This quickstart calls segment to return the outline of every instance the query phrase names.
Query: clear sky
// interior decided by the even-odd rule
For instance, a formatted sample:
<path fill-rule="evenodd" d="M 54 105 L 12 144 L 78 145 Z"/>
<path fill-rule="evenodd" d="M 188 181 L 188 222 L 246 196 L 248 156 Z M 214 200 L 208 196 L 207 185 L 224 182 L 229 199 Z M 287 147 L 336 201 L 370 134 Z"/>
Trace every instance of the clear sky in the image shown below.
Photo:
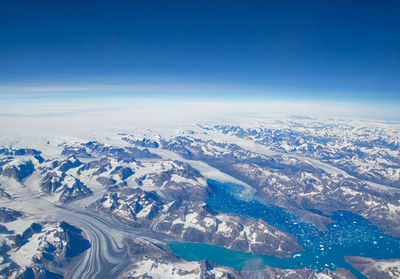
<path fill-rule="evenodd" d="M 254 97 L 291 98 L 329 100 L 400 102 L 400 1 L 353 1 L 349 0 L 321 1 L 225 1 L 221 0 L 205 1 L 152 1 L 115 0 L 111 1 L 19 1 L 0 1 L 0 93 L 7 95 L 28 92 L 51 94 L 72 93 L 77 95 L 89 91 L 108 95 L 119 94 L 163 94 L 236 96 L 250 94 Z"/>

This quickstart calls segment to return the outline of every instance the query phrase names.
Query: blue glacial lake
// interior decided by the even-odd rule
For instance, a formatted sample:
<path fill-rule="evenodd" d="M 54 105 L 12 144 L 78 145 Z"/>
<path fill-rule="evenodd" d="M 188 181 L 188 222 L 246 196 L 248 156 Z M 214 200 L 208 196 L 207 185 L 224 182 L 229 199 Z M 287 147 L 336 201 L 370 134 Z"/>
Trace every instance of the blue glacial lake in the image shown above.
<path fill-rule="evenodd" d="M 329 216 L 336 223 L 327 225 L 329 231 L 323 231 L 311 224 L 302 220 L 285 209 L 275 206 L 263 204 L 255 200 L 244 200 L 237 198 L 237 194 L 245 188 L 240 185 L 209 180 L 209 184 L 216 193 L 206 202 L 212 209 L 223 212 L 253 218 L 261 219 L 281 230 L 289 233 L 296 237 L 300 245 L 304 247 L 305 251 L 294 253 L 291 258 L 280 258 L 272 256 L 246 253 L 206 244 L 173 242 L 170 247 L 174 253 L 189 261 L 198 261 L 207 259 L 220 265 L 229 266 L 238 270 L 248 270 L 261 269 L 268 265 L 274 267 L 295 269 L 300 268 L 314 269 L 320 271 L 326 268 L 333 270 L 339 267 L 350 269 L 357 278 L 366 278 L 344 260 L 344 256 L 360 256 L 378 259 L 400 258 L 400 239 L 386 235 L 377 227 L 362 217 L 346 211 L 338 211 Z"/>

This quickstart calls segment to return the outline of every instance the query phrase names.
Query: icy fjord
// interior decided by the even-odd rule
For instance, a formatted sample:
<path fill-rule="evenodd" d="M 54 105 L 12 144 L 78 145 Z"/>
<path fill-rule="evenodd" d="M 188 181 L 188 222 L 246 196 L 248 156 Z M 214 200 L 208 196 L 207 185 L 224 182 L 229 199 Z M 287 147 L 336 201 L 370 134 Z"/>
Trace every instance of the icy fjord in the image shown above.
<path fill-rule="evenodd" d="M 271 118 L 237 123 L 178 125 L 172 127 L 136 128 L 70 137 L 61 135 L 20 137 L 2 136 L 0 154 L 0 278 L 177 278 L 331 278 L 400 278 L 400 126 L 399 122 L 288 117 L 277 121 Z"/>

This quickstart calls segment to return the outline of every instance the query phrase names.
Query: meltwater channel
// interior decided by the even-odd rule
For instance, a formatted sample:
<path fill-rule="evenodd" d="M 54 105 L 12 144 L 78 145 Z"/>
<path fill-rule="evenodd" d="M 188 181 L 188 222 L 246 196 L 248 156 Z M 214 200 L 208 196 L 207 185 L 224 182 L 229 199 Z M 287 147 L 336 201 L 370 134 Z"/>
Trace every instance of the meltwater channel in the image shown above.
<path fill-rule="evenodd" d="M 275 267 L 291 269 L 307 268 L 320 271 L 326 268 L 333 270 L 339 267 L 349 269 L 358 278 L 366 278 L 345 261 L 344 256 L 360 256 L 378 259 L 400 258 L 400 239 L 384 234 L 383 231 L 361 216 L 345 211 L 338 211 L 328 216 L 336 222 L 328 225 L 328 231 L 322 231 L 310 223 L 302 221 L 299 217 L 280 207 L 261 203 L 255 199 L 240 199 L 238 193 L 244 190 L 243 186 L 237 184 L 208 180 L 209 184 L 214 191 L 214 195 L 206 201 L 212 209 L 227 213 L 254 218 L 260 218 L 279 229 L 288 232 L 297 238 L 300 245 L 304 247 L 305 251 L 294 253 L 291 258 L 280 258 L 273 256 L 246 253 L 212 245 L 196 243 L 188 243 L 176 242 L 170 243 L 171 250 L 176 254 L 189 261 L 209 260 L 223 266 L 229 266 L 238 270 L 250 270 L 261 269 L 268 265 Z"/>

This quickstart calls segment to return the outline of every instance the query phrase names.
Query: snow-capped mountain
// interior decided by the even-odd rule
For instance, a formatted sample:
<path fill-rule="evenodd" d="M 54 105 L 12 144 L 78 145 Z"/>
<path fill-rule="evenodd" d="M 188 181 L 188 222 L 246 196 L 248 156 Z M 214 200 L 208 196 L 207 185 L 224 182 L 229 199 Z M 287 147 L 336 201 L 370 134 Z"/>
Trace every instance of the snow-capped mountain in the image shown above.
<path fill-rule="evenodd" d="M 171 130 L 135 130 L 134 134 L 120 133 L 93 140 L 60 138 L 34 145 L 19 146 L 17 142 L 0 150 L 0 278 L 260 278 L 362 278 L 363 274 L 370 278 L 398 277 L 397 243 L 400 236 L 400 204 L 399 175 L 400 171 L 399 126 L 391 123 L 300 119 L 295 118 L 279 121 L 262 121 L 237 125 L 192 125 Z M 362 220 L 363 227 L 357 232 L 371 254 L 349 253 L 350 240 L 335 230 L 357 225 L 356 221 L 336 218 L 338 212 L 350 212 Z M 329 245 L 315 242 L 318 236 L 332 232 L 333 237 Z M 306 240 L 300 237 L 311 232 L 317 236 Z M 315 258 L 305 258 L 310 249 L 314 251 Z M 224 204 L 215 208 L 215 196 Z M 210 253 L 222 254 L 212 262 Z M 231 262 L 223 260 L 225 253 L 230 253 Z M 223 188 L 216 187 L 212 181 L 218 181 Z M 368 255 L 379 255 L 379 260 Z"/>

